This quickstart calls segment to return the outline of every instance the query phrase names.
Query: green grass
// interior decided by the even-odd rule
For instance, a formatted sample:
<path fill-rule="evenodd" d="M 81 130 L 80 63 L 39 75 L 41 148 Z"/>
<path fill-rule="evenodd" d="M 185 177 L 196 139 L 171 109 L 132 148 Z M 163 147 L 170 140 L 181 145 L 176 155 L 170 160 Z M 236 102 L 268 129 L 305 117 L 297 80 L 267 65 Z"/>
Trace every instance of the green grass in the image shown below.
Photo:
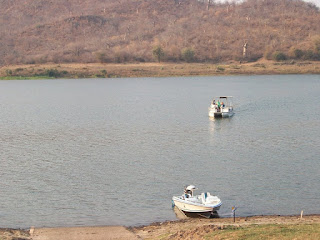
<path fill-rule="evenodd" d="M 158 237 L 159 240 L 166 239 L 168 239 L 170 235 L 171 234 L 168 233 L 164 234 Z"/>
<path fill-rule="evenodd" d="M 48 79 L 54 79 L 54 77 L 50 77 L 46 75 L 42 76 L 10 76 L 0 77 L 0 80 L 33 80 Z"/>
<path fill-rule="evenodd" d="M 205 236 L 205 240 L 209 240 L 213 239 L 218 240 L 225 240 L 229 239 L 236 240 L 266 240 L 264 239 L 273 240 L 279 239 L 284 240 L 289 240 L 293 239 L 298 240 L 307 240 L 320 239 L 320 224 L 308 224 L 298 225 L 270 224 L 268 225 L 253 225 L 246 227 L 234 228 L 236 227 L 228 227 L 223 230 L 215 231 Z"/>

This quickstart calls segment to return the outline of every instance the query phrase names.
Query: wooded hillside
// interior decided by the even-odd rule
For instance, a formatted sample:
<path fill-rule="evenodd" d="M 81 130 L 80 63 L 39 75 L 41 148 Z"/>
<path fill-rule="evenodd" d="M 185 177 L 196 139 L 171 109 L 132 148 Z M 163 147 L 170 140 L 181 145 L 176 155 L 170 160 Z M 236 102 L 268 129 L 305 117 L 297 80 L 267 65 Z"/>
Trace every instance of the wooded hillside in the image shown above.
<path fill-rule="evenodd" d="M 66 62 L 113 62 L 156 61 L 153 51 L 156 46 L 161 47 L 164 53 L 162 60 L 167 61 L 198 61 L 219 62 L 229 60 L 243 60 L 243 45 L 247 43 L 246 60 L 254 60 L 264 56 L 269 57 L 276 52 L 297 58 L 317 59 L 320 55 L 320 11 L 315 5 L 299 0 L 248 0 L 238 4 L 234 3 L 217 3 L 212 0 L 58 0 L 51 1 L 40 0 L 0 0 L 0 65 L 27 63 Z M 189 59 L 184 56 L 186 52 L 191 54 Z"/>

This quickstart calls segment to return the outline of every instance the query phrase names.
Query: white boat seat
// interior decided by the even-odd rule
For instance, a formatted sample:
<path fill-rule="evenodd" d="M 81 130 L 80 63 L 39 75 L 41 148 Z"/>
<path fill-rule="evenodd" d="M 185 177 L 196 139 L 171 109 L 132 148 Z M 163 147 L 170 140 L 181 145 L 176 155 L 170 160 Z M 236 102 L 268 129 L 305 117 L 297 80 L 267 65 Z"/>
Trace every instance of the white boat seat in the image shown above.
<path fill-rule="evenodd" d="M 206 200 L 208 196 L 207 193 L 201 193 L 201 202 L 204 204 L 206 204 Z"/>
<path fill-rule="evenodd" d="M 200 201 L 201 199 L 202 204 L 216 204 L 221 200 L 217 197 L 215 196 L 213 196 L 208 192 L 204 193 L 203 192 L 200 196 Z"/>

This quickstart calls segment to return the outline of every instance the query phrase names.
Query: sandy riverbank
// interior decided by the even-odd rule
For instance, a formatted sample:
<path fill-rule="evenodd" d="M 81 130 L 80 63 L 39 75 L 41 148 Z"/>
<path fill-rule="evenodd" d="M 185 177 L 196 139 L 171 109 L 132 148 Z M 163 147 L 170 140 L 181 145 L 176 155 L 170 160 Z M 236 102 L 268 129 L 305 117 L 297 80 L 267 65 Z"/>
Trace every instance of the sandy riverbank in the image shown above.
<path fill-rule="evenodd" d="M 184 76 L 208 76 L 231 75 L 256 75 L 279 74 L 320 74 L 320 61 L 303 61 L 274 62 L 261 59 L 257 62 L 247 63 L 232 62 L 221 64 L 197 63 L 139 63 L 117 64 L 102 64 L 98 63 L 84 64 L 42 64 L 22 65 L 4 66 L 0 68 L 0 79 L 22 79 L 29 78 L 33 79 L 54 78 L 103 78 L 126 77 L 161 77 Z"/>
<path fill-rule="evenodd" d="M 157 223 L 146 226 L 126 228 L 121 226 L 89 227 L 53 228 L 36 228 L 24 231 L 20 230 L 4 229 L 0 230 L 0 239 L 3 240 L 93 240 L 136 239 L 208 239 L 300 239 L 307 240 L 320 239 L 320 215 L 303 216 L 302 220 L 299 216 L 265 216 L 243 217 L 236 218 L 235 224 L 232 218 L 206 219 L 199 218 L 191 219 L 190 218 L 177 221 L 170 221 L 162 223 Z"/>

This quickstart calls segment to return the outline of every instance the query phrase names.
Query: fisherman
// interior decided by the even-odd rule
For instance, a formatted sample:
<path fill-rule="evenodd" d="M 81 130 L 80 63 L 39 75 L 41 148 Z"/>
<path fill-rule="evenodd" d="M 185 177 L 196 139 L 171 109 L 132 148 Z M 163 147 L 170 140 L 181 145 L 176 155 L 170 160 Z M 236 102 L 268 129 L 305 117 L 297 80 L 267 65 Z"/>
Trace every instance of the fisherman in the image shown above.
<path fill-rule="evenodd" d="M 186 188 L 184 192 L 185 194 L 185 198 L 188 198 L 192 196 L 192 191 L 187 189 Z"/>

